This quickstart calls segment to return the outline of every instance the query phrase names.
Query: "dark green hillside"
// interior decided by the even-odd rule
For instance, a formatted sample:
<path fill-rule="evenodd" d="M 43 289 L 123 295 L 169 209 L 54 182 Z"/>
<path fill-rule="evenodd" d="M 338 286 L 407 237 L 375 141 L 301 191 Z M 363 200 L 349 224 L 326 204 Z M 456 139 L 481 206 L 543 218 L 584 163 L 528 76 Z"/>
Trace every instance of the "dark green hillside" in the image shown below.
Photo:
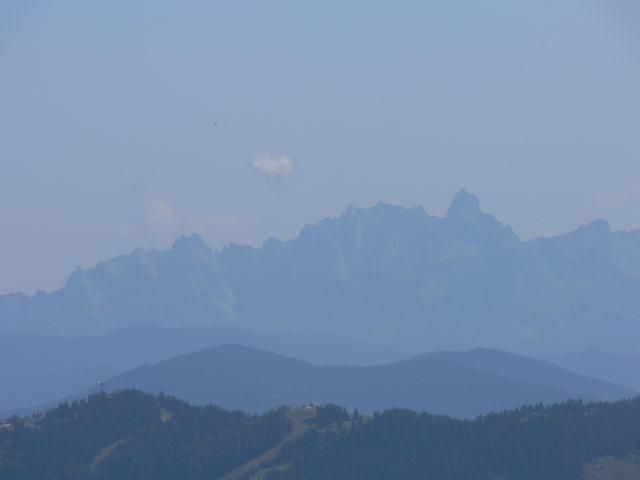
<path fill-rule="evenodd" d="M 284 409 L 275 410 L 261 416 L 250 416 L 240 411 L 229 412 L 215 406 L 193 407 L 184 402 L 162 394 L 155 396 L 134 390 L 124 390 L 110 395 L 100 393 L 70 405 L 65 403 L 48 411 L 41 418 L 21 419 L 14 417 L 0 431 L 0 476 L 3 480 L 22 479 L 137 479 L 219 478 L 277 444 L 290 433 L 291 423 L 285 416 Z"/>
<path fill-rule="evenodd" d="M 637 457 L 640 447 L 640 396 L 635 399 L 611 403 L 596 403 L 568 402 L 548 407 L 538 405 L 479 417 L 475 420 L 460 420 L 402 409 L 395 409 L 376 414 L 367 422 L 346 422 L 329 429 L 315 429 L 293 443 L 284 446 L 278 458 L 262 471 L 268 480 L 301 479 L 425 479 L 479 479 L 530 480 L 549 479 L 584 479 L 585 464 L 590 478 L 623 478 L 607 476 L 606 468 L 631 472 L 631 478 L 640 478 L 640 468 Z M 601 476 L 593 477 L 594 471 Z"/>
<path fill-rule="evenodd" d="M 156 396 L 135 390 L 122 390 L 111 395 L 99 393 L 79 402 L 60 405 L 33 419 L 13 417 L 0 428 L 0 480 L 54 479 L 59 480 L 229 480 L 348 479 L 529 480 L 549 479 L 558 480 L 637 480 L 640 475 L 640 397 L 611 403 L 587 403 L 573 401 L 547 406 L 540 404 L 481 416 L 471 421 L 401 409 L 390 409 L 367 418 L 335 404 L 294 410 L 277 409 L 260 416 L 225 410 L 214 406 L 194 407 L 181 400 L 162 394 Z"/>

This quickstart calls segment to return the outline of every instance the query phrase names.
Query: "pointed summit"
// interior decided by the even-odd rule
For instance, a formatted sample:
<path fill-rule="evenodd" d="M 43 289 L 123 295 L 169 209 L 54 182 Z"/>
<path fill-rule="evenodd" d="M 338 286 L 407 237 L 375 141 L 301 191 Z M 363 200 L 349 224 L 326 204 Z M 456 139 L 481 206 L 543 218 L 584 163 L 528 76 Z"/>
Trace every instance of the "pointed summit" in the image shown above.
<path fill-rule="evenodd" d="M 453 236 L 459 241 L 466 241 L 469 245 L 484 246 L 490 245 L 515 246 L 521 242 L 510 226 L 503 226 L 493 215 L 481 212 L 478 199 L 475 195 L 468 193 L 465 189 L 461 189 L 455 197 L 447 212 L 446 219 L 453 229 Z"/>
<path fill-rule="evenodd" d="M 606 221 L 598 218 L 586 225 L 581 225 L 575 232 L 571 232 L 569 235 L 574 235 L 587 245 L 591 246 L 610 241 L 613 235 L 609 223 Z"/>
<path fill-rule="evenodd" d="M 201 237 L 197 233 L 193 233 L 190 237 L 183 235 L 175 240 L 174 244 L 172 248 L 178 248 L 190 245 L 200 247 L 198 248 L 206 247 L 206 245 Z"/>
<path fill-rule="evenodd" d="M 602 234 L 607 234 L 611 233 L 611 229 L 608 222 L 599 218 L 597 218 L 585 226 L 580 226 L 578 230 L 582 229 L 591 232 L 596 232 Z"/>
<path fill-rule="evenodd" d="M 470 217 L 475 216 L 481 213 L 478 199 L 475 195 L 468 193 L 463 187 L 457 194 L 447 212 L 446 218 L 454 218 L 463 215 Z"/>
<path fill-rule="evenodd" d="M 194 233 L 190 237 L 182 236 L 176 240 L 170 251 L 173 255 L 186 256 L 203 260 L 211 260 L 213 257 L 213 252 L 210 247 L 208 247 L 200 236 Z"/>

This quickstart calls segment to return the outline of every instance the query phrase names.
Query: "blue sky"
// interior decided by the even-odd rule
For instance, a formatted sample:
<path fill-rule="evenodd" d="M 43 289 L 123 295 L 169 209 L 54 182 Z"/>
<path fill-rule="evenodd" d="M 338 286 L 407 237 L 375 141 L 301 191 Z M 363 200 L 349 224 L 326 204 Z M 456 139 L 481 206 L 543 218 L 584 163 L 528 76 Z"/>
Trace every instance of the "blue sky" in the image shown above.
<path fill-rule="evenodd" d="M 522 239 L 563 234 L 600 216 L 617 231 L 640 228 L 640 9 L 635 2 L 576 1 L 328 2 L 1 2 L 0 12 L 0 293 L 59 289 L 77 266 L 85 268 L 140 246 L 168 249 L 177 236 L 197 232 L 215 250 L 231 242 L 258 246 L 271 235 L 286 240 L 295 237 L 303 225 L 339 215 L 350 205 L 367 208 L 381 201 L 409 207 L 421 204 L 430 214 L 443 216 L 455 193 L 462 187 L 479 196 L 482 208 L 513 228 Z"/>

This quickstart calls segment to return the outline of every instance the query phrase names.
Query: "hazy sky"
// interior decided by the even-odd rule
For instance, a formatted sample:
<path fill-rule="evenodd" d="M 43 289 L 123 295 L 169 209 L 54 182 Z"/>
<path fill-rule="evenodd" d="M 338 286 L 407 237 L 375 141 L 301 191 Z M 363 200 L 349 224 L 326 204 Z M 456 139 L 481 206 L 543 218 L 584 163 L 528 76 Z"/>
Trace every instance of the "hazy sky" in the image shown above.
<path fill-rule="evenodd" d="M 640 4 L 635 1 L 383 1 L 299 2 L 230 0 L 223 2 L 0 2 L 0 293 L 59 289 L 77 266 L 86 268 L 140 246 L 168 249 L 178 235 L 196 232 L 215 250 L 233 241 L 258 246 L 271 235 L 286 240 L 295 237 L 303 225 L 339 215 L 349 204 L 367 208 L 381 201 L 409 207 L 419 205 L 441 217 L 461 187 L 479 196 L 481 208 L 512 227 L 522 239 L 563 234 L 600 216 L 618 231 L 640 228 Z"/>

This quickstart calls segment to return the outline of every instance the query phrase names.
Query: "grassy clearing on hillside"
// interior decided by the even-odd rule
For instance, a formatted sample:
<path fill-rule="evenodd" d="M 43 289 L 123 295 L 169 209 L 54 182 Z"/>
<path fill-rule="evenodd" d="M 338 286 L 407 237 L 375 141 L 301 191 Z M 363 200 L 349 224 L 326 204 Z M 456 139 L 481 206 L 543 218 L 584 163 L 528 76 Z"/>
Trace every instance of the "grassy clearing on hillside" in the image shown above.
<path fill-rule="evenodd" d="M 90 467 L 94 468 L 101 464 L 113 451 L 116 447 L 124 443 L 126 440 L 123 439 L 105 447 L 99 454 L 94 460 Z M 161 408 L 161 421 L 165 424 L 173 415 L 165 409 Z"/>
<path fill-rule="evenodd" d="M 636 480 L 640 479 L 640 457 L 637 455 L 631 455 L 621 459 L 617 459 L 612 456 L 607 456 L 597 459 L 597 463 L 585 463 L 583 480 Z"/>
<path fill-rule="evenodd" d="M 292 422 L 292 430 L 289 436 L 284 439 L 281 443 L 225 476 L 220 480 L 230 480 L 242 478 L 249 478 L 252 480 L 261 480 L 267 472 L 273 470 L 280 470 L 288 468 L 294 463 L 273 467 L 261 468 L 262 465 L 275 459 L 280 451 L 284 443 L 294 440 L 308 430 L 312 426 L 306 421 L 316 417 L 317 413 L 317 408 L 299 408 L 286 411 L 286 415 Z"/>
<path fill-rule="evenodd" d="M 164 409 L 161 408 L 161 419 L 163 423 L 165 423 L 171 418 L 172 414 Z"/>
<path fill-rule="evenodd" d="M 102 449 L 100 453 L 94 460 L 90 467 L 94 468 L 101 464 L 105 459 L 109 457 L 109 456 L 117 446 L 123 444 L 126 440 L 120 440 Z"/>
<path fill-rule="evenodd" d="M 294 432 L 295 432 L 296 427 L 300 427 L 301 424 L 304 424 L 305 421 L 316 417 L 317 413 L 317 408 L 298 408 L 286 411 L 286 416 L 293 422 Z"/>

